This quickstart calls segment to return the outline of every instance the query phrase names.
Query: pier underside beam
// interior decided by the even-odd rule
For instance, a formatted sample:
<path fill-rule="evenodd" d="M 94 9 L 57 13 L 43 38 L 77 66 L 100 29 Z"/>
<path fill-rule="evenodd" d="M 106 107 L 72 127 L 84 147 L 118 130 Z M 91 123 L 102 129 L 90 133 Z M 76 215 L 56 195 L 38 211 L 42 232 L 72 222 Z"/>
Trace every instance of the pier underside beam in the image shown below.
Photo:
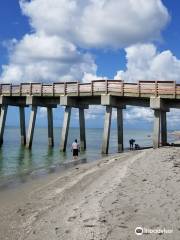
<path fill-rule="evenodd" d="M 19 108 L 20 120 L 20 129 L 21 141 L 21 145 L 24 145 L 22 146 L 26 145 L 26 133 L 25 118 L 25 111 L 24 107 L 20 106 Z"/>
<path fill-rule="evenodd" d="M 37 106 L 32 106 L 31 109 L 29 124 L 28 130 L 27 139 L 26 147 L 30 149 L 32 146 L 33 137 L 34 133 L 35 124 L 37 112 Z"/>
<path fill-rule="evenodd" d="M 64 117 L 63 125 L 62 129 L 61 138 L 60 150 L 64 152 L 66 151 L 67 142 L 68 136 L 69 128 L 71 113 L 71 108 L 70 106 L 66 106 L 65 108 Z"/>
<path fill-rule="evenodd" d="M 52 107 L 47 107 L 47 111 L 48 125 L 48 145 L 49 147 L 53 147 L 54 145 L 54 141 L 53 126 L 53 111 Z"/>
<path fill-rule="evenodd" d="M 3 106 L 2 104 L 1 109 L 0 124 L 0 146 L 2 146 L 3 142 L 3 138 L 5 125 L 7 112 L 8 106 L 6 105 Z"/>
<path fill-rule="evenodd" d="M 118 152 L 122 152 L 124 148 L 123 145 L 123 109 L 121 108 L 117 108 L 117 130 L 118 146 Z"/>
<path fill-rule="evenodd" d="M 106 106 L 105 116 L 104 123 L 103 141 L 102 146 L 102 154 L 107 154 L 109 149 L 109 143 L 110 135 L 111 121 L 112 111 L 112 107 L 110 106 Z"/>
<path fill-rule="evenodd" d="M 85 126 L 85 121 L 84 110 L 83 108 L 79 108 L 79 117 L 80 133 L 80 149 L 81 151 L 85 151 L 86 149 L 86 141 Z"/>

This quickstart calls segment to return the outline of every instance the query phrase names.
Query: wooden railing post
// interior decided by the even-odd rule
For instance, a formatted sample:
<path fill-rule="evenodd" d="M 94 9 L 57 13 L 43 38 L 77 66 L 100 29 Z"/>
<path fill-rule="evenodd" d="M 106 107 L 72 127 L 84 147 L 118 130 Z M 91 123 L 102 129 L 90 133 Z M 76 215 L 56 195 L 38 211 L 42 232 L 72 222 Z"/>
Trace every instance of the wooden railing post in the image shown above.
<path fill-rule="evenodd" d="M 108 93 L 108 80 L 105 81 L 105 85 L 106 91 L 105 89 L 107 95 Z"/>
<path fill-rule="evenodd" d="M 54 96 L 54 83 L 52 83 L 52 96 Z"/>
<path fill-rule="evenodd" d="M 155 97 L 159 96 L 158 95 L 158 83 L 159 82 L 155 81 Z"/>
<path fill-rule="evenodd" d="M 43 84 L 41 83 L 40 95 L 43 96 Z"/>
<path fill-rule="evenodd" d="M 176 81 L 174 81 L 174 98 L 176 98 Z"/>
<path fill-rule="evenodd" d="M 79 90 L 79 82 L 77 82 L 77 95 L 78 97 L 80 93 Z"/>
<path fill-rule="evenodd" d="M 121 94 L 123 97 L 124 93 L 124 81 L 122 79 L 121 84 Z"/>
<path fill-rule="evenodd" d="M 68 83 L 64 82 L 64 95 L 66 95 L 67 91 L 67 84 Z"/>
<path fill-rule="evenodd" d="M 30 95 L 32 95 L 32 83 L 30 83 Z"/>
<path fill-rule="evenodd" d="M 93 96 L 93 81 L 91 81 L 91 96 Z"/>
<path fill-rule="evenodd" d="M 12 82 L 9 87 L 10 87 L 10 96 L 12 96 Z"/>
<path fill-rule="evenodd" d="M 22 94 L 22 83 L 20 83 L 19 88 L 19 93 L 21 97 Z"/>
<path fill-rule="evenodd" d="M 137 88 L 138 92 L 138 96 L 139 98 L 141 94 L 140 93 L 140 81 L 138 81 Z"/>

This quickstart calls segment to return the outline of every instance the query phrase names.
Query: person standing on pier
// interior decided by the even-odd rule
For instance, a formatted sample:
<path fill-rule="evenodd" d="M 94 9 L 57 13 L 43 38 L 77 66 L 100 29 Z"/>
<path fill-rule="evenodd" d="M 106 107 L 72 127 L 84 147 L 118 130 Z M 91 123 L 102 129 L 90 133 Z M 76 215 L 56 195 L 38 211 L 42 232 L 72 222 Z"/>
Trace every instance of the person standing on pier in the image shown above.
<path fill-rule="evenodd" d="M 78 141 L 77 143 L 77 139 L 75 139 L 75 140 L 72 144 L 73 160 L 74 158 L 74 160 L 78 158 L 79 146 Z"/>

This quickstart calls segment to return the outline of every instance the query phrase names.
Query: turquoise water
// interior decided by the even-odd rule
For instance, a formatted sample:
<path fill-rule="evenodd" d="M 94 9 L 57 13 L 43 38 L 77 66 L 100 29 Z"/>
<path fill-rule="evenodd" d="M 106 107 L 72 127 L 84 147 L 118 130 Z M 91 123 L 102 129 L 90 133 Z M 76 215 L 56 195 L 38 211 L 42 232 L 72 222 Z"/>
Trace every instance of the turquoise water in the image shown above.
<path fill-rule="evenodd" d="M 55 145 L 53 149 L 48 148 L 47 141 L 47 128 L 36 128 L 35 130 L 33 144 L 32 149 L 30 150 L 20 146 L 20 134 L 18 128 L 6 128 L 4 136 L 4 143 L 0 150 L 0 177 L 12 175 L 17 175 L 23 172 L 27 172 L 35 170 L 41 168 L 46 168 L 58 163 L 64 162 L 72 159 L 71 146 L 73 140 L 79 136 L 79 129 L 73 128 L 70 129 L 67 147 L 67 153 L 65 154 L 59 151 L 60 140 L 61 132 L 61 128 L 55 128 L 54 131 Z M 87 146 L 87 150 L 85 153 L 81 153 L 80 157 L 87 158 L 88 161 L 90 161 L 101 157 L 100 151 L 101 152 L 102 137 L 103 129 L 86 129 Z M 133 130 L 129 131 L 125 131 L 124 135 L 125 147 L 128 147 L 128 141 L 131 137 L 135 138 L 137 143 L 138 143 L 142 146 L 148 146 L 152 145 L 151 138 L 147 136 L 151 133 L 147 131 L 136 131 Z M 117 153 L 117 134 L 115 129 L 111 130 L 110 146 L 109 153 Z"/>
<path fill-rule="evenodd" d="M 54 128 L 55 145 L 53 149 L 48 149 L 47 128 L 36 128 L 35 130 L 32 151 L 20 146 L 20 137 L 19 128 L 6 128 L 4 136 L 4 143 L 0 150 L 0 180 L 12 176 L 20 176 L 23 174 L 31 173 L 36 170 L 41 169 L 47 169 L 54 165 L 59 164 L 72 159 L 71 146 L 73 140 L 79 136 L 79 129 L 73 128 L 70 129 L 67 147 L 67 153 L 65 154 L 60 152 L 59 149 L 61 132 L 61 128 Z M 80 154 L 80 158 L 85 158 L 89 161 L 92 161 L 102 157 L 101 152 L 102 137 L 103 131 L 102 129 L 86 129 L 87 147 L 87 151 Z M 129 145 L 129 139 L 132 138 L 136 139 L 136 143 L 138 143 L 141 147 L 145 147 L 152 146 L 151 131 L 143 130 L 128 130 L 124 129 L 124 144 L 126 149 Z M 111 130 L 110 146 L 109 153 L 113 154 L 117 152 L 117 133 L 115 128 Z"/>

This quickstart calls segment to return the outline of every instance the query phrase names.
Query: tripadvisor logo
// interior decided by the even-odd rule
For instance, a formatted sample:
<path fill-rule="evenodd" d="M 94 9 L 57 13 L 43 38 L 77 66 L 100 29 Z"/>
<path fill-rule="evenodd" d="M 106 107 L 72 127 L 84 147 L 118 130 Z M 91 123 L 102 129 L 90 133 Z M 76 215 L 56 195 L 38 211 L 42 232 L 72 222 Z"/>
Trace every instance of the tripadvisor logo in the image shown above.
<path fill-rule="evenodd" d="M 135 233 L 136 235 L 151 234 L 171 234 L 173 233 L 173 229 L 165 229 L 167 228 L 159 229 L 161 228 L 155 229 L 143 228 L 138 226 L 137 228 L 136 226 Z"/>
<path fill-rule="evenodd" d="M 137 227 L 135 230 L 135 234 L 138 235 L 143 235 L 143 228 L 141 227 Z"/>

